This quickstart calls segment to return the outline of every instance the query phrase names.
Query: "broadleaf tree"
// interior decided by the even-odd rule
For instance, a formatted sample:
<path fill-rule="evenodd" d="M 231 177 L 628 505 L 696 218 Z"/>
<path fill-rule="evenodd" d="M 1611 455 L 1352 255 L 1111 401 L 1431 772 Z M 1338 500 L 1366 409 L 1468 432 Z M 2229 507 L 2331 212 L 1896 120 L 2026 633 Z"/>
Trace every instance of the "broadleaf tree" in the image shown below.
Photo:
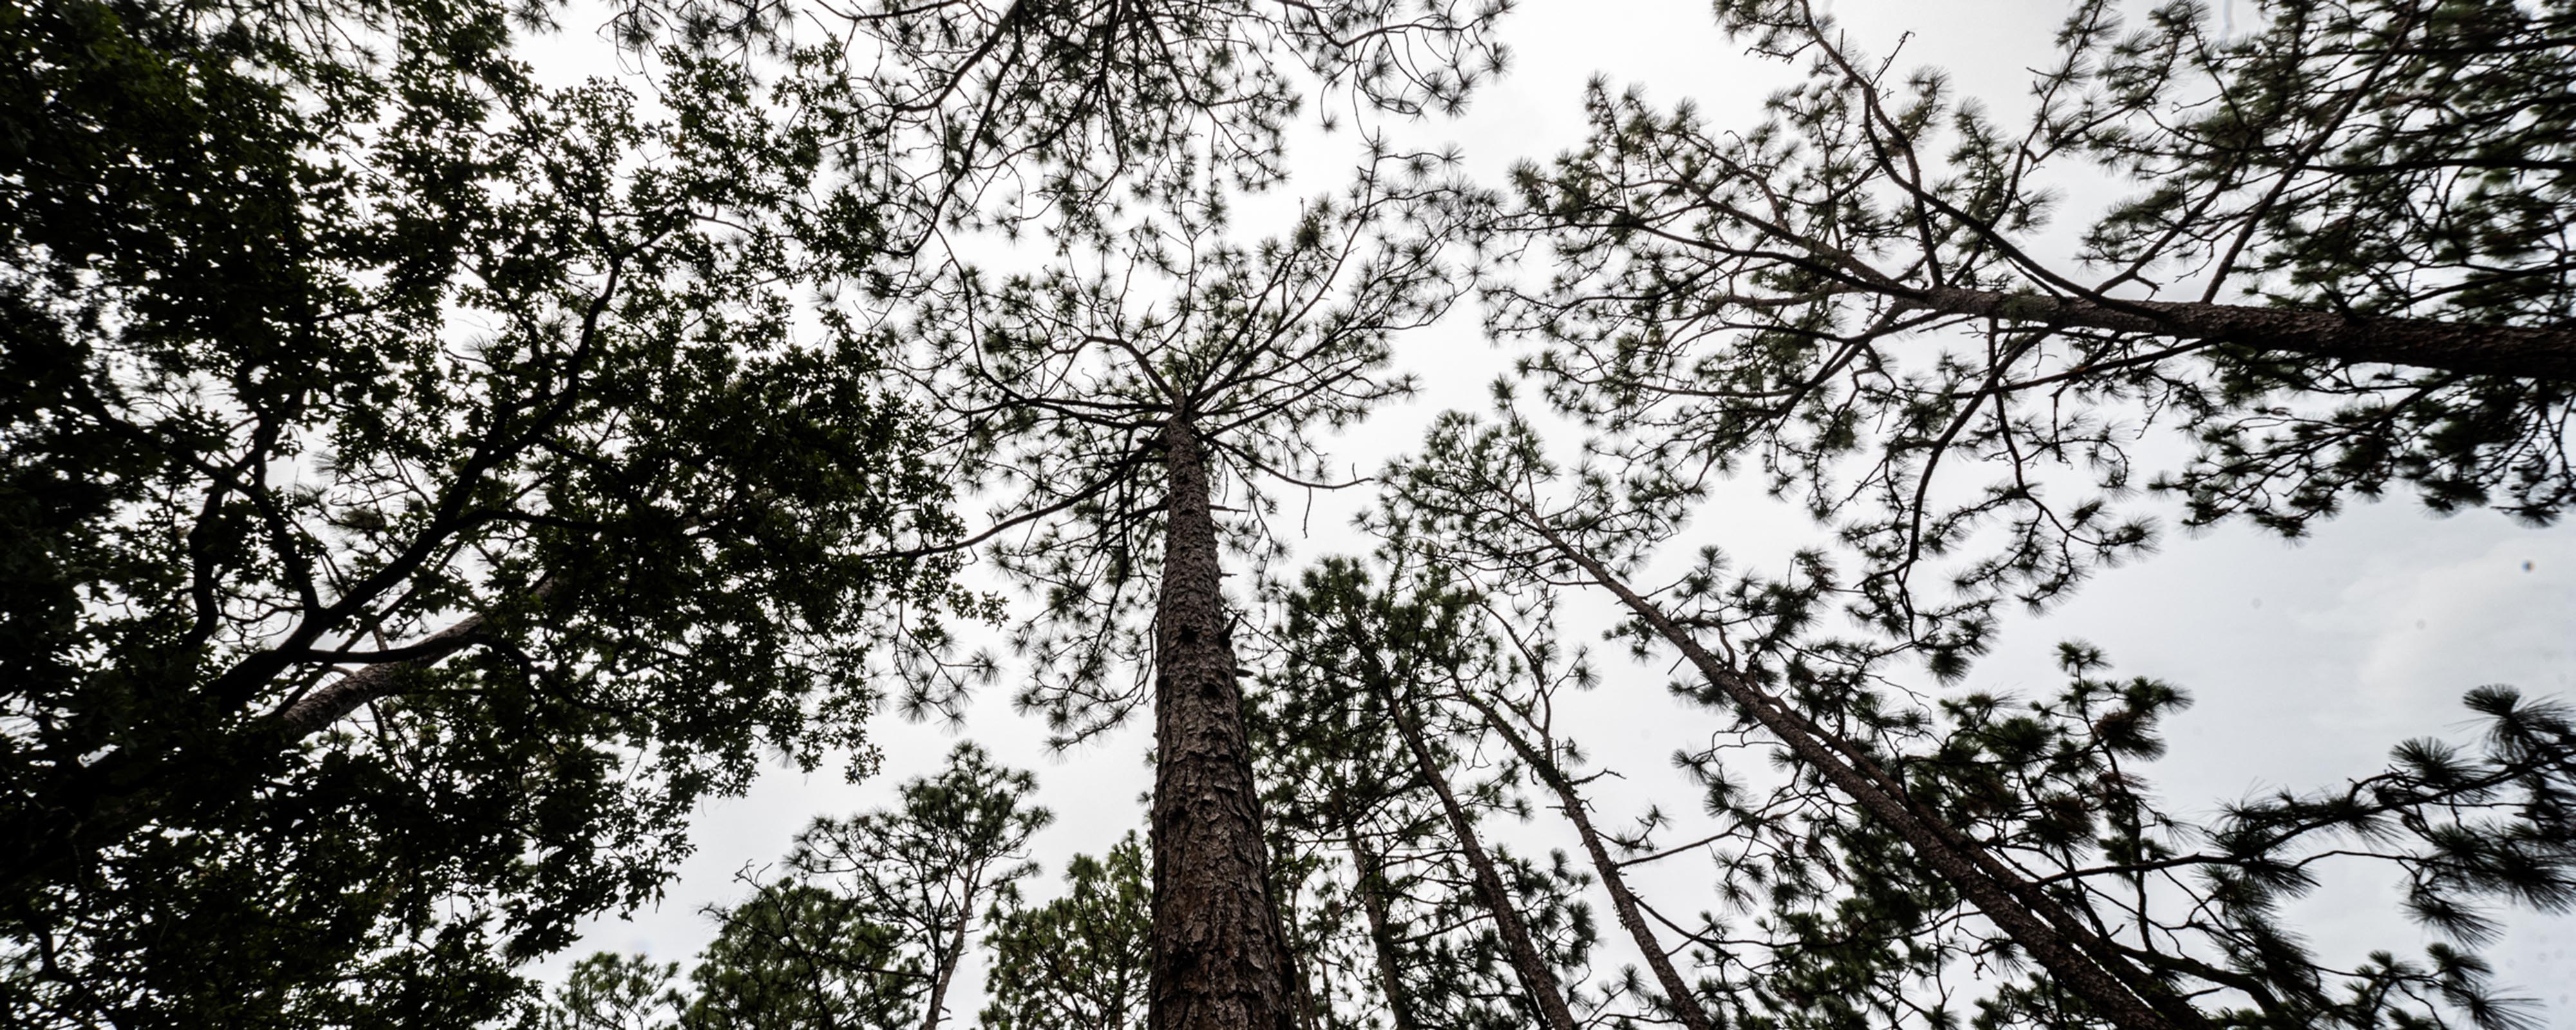
<path fill-rule="evenodd" d="M 867 382 L 868 357 L 797 337 L 789 310 L 806 272 L 788 232 L 827 128 L 769 106 L 740 68 L 671 51 L 664 112 L 650 115 L 622 82 L 543 88 L 513 47 L 549 10 L 484 4 L 64 4 L 8 10 L 0 302 L 5 304 L 5 634 L 0 1004 L 21 1025 L 163 1022 L 309 1026 L 490 1015 L 520 991 L 515 965 L 570 943 L 577 918 L 651 896 L 680 852 L 694 801 L 745 785 L 766 753 L 814 764 L 836 749 L 866 760 L 859 718 L 875 700 L 863 670 L 879 612 L 949 608 L 946 494 L 904 405 Z"/>
<path fill-rule="evenodd" d="M 799 341 L 792 303 L 805 288 L 900 293 L 925 240 L 952 223 L 1014 225 L 1068 197 L 1112 198 L 1221 165 L 1258 184 L 1298 101 L 1286 59 L 1392 113 L 1452 104 L 1501 61 L 1486 32 L 1500 6 L 1393 13 L 1381 5 L 916 5 L 812 9 L 720 3 L 621 4 L 614 25 L 644 76 L 541 89 L 515 48 L 552 27 L 552 4 L 68 4 L 6 11 L 7 375 L 10 775 L 7 999 L 14 1016 L 79 1023 L 111 1013 L 252 1023 L 370 1022 L 392 1012 L 489 1013 L 514 991 L 508 969 L 565 943 L 574 918 L 648 897 L 684 845 L 678 829 L 693 799 L 744 785 L 766 744 L 809 765 L 838 750 L 865 766 L 863 660 L 935 652 L 946 610 L 985 611 L 944 584 L 959 552 L 904 407 L 881 396 L 872 354 Z M 982 204 L 1014 177 L 1054 184 L 1033 208 Z M 917 634 L 933 646 L 863 650 L 860 637 Z M 1273 114 L 1210 132 L 1218 111 Z"/>

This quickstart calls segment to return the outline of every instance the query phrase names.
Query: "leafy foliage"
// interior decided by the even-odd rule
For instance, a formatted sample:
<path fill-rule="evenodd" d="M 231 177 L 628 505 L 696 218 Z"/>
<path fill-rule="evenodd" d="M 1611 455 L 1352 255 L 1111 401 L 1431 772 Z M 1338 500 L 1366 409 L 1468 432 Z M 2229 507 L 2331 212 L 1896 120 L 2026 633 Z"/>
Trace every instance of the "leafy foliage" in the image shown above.
<path fill-rule="evenodd" d="M 602 952 L 583 960 L 551 1003 L 530 1013 L 539 1027 L 584 1026 L 582 1021 L 668 1008 L 684 1030 L 761 1030 L 796 1027 L 936 1028 L 945 1014 L 948 993 L 978 919 L 1000 920 L 1017 898 L 1015 882 L 1036 870 L 1024 852 L 1029 837 L 1052 820 L 1049 811 L 1024 804 L 1035 783 L 1028 772 L 996 766 L 979 746 L 965 742 L 953 749 L 940 773 L 902 783 L 896 807 L 843 819 L 821 818 L 799 836 L 780 880 L 757 885 L 751 897 L 729 908 L 709 910 L 720 930 L 689 972 L 695 995 L 666 986 L 678 969 Z M 1005 928 L 1020 931 L 1028 924 L 1004 920 Z"/>
<path fill-rule="evenodd" d="M 689 974 L 697 994 L 687 1002 L 678 1026 L 692 1030 L 775 1030 L 817 1026 L 891 1028 L 913 1026 L 928 982 L 918 952 L 908 952 L 900 928 L 878 920 L 876 912 L 854 898 L 814 884 L 788 880 L 762 887 L 749 900 L 719 913 L 721 929 Z"/>
<path fill-rule="evenodd" d="M 629 956 L 602 952 L 577 962 L 554 993 L 552 1005 L 538 1024 L 544 1030 L 674 1030 L 677 1016 L 686 1010 L 686 998 L 670 986 L 678 973 L 677 963 L 654 964 L 644 955 Z"/>
<path fill-rule="evenodd" d="M 981 748 L 967 742 L 954 749 L 940 775 L 904 783 L 898 808 L 845 820 L 819 819 L 802 835 L 787 862 L 795 882 L 824 884 L 894 936 L 896 954 L 918 970 L 927 994 L 920 1026 L 928 1030 L 944 1015 L 945 995 L 963 955 L 970 927 L 981 914 L 978 904 L 1010 896 L 1015 881 L 1036 871 L 1025 855 L 1028 839 L 1052 820 L 1049 811 L 1024 804 L 1035 785 L 1030 773 L 995 766 Z"/>
<path fill-rule="evenodd" d="M 1311 91 L 1363 121 L 1453 110 L 1504 63 L 1493 2 L 626 3 L 615 26 L 647 77 L 542 88 L 516 49 L 553 11 L 477 0 L 75 1 L 0 13 L 0 1013 L 14 1025 L 340 1026 L 523 1018 L 540 1027 L 938 1026 L 980 918 L 997 962 L 982 1020 L 995 1027 L 1169 1023 L 1173 961 L 1291 979 L 1307 1027 L 2527 1026 L 2477 954 L 2503 908 L 2576 906 L 2576 718 L 2501 687 L 2468 695 L 2489 731 L 2475 746 L 2416 740 L 2345 788 L 2254 797 L 2198 822 L 2159 806 L 2144 775 L 2184 694 L 2068 645 L 2065 690 L 2038 700 L 1908 687 L 1900 659 L 1961 679 L 2009 601 L 2040 608 L 2157 540 L 2135 490 L 2173 494 L 2190 526 L 2241 516 L 2294 536 L 2354 498 L 2408 486 L 2439 512 L 2484 505 L 2546 523 L 2576 495 L 2562 439 L 2576 352 L 2568 224 L 2576 11 L 2564 0 L 2270 0 L 2241 36 L 2179 2 L 2124 25 L 2109 0 L 2077 2 L 2026 111 L 2000 116 L 1932 73 L 1872 59 L 1806 0 L 1721 0 L 1721 27 L 1807 75 L 1742 134 L 1596 87 L 1586 146 L 1517 173 L 1504 235 L 1553 259 L 1545 284 L 1495 287 L 1492 328 L 1537 340 L 1525 378 L 1604 436 L 1568 471 L 1528 422 L 1445 417 L 1370 521 L 1387 548 L 1274 585 L 1269 667 L 1239 670 L 1213 542 L 1192 554 L 1180 596 L 1163 579 L 1180 522 L 1269 568 L 1278 490 L 1344 487 L 1314 439 L 1408 393 L 1394 341 L 1442 317 L 1482 267 L 1490 207 L 1441 154 L 1369 150 L 1350 189 L 1303 203 L 1273 239 L 1238 243 L 1233 205 L 1287 181 L 1284 142 Z M 1229 882 L 1169 847 L 1196 808 L 1157 801 L 1153 869 L 1138 838 L 1069 867 L 1066 897 L 1023 905 L 1034 781 L 967 745 L 891 810 L 816 822 L 691 967 L 594 955 L 544 1005 L 514 972 L 591 914 L 655 896 L 699 799 L 743 787 L 765 757 L 871 765 L 862 719 L 895 682 L 906 714 L 950 713 L 999 660 L 954 655 L 951 621 L 1000 616 L 950 578 L 979 549 L 1036 602 L 1014 639 L 1034 673 L 1018 698 L 1070 745 L 1121 723 L 1189 637 L 1194 748 Z M 1712 744 L 1679 756 L 1703 804 L 1605 833 L 1549 706 L 1592 673 L 1555 644 L 1558 596 L 1573 583 L 1618 595 L 1638 657 L 1679 651 L 1697 675 L 1673 688 L 1721 720 Z M 1709 549 L 1668 589 L 1628 587 L 1731 475 L 1803 503 L 1839 542 L 1756 573 Z M 2307 942 L 2288 913 L 2333 868 L 2385 871 L 2437 943 L 2418 960 Z M 1654 970 L 1589 982 L 1596 889 Z M 2133 191 L 2057 247 L 2058 183 L 2106 173 Z M 1622 871 L 1706 856 L 1707 897 L 1643 897 Z M 1530 857 L 1532 797 L 1552 797 L 1585 852 Z M 1222 945 L 1191 955 L 1170 909 L 1208 899 Z M 969 257 L 1034 233 L 1046 266 L 1012 275 Z M 972 532 L 945 510 L 960 487 L 992 502 Z M 1287 955 L 1257 945 L 1271 907 L 1286 913 Z M 1194 984 L 1207 998 L 1275 993 L 1268 982 Z"/>
<path fill-rule="evenodd" d="M 649 120 L 615 83 L 541 89 L 513 56 L 507 9 L 484 4 L 135 5 L 80 2 L 0 12 L 10 130 L 0 156 L 0 305 L 8 334 L 0 403 L 7 730 L 0 754 L 6 869 L 0 1007 L 26 1026 L 140 1021 L 311 1027 L 417 1017 L 469 1022 L 510 1001 L 515 962 L 565 946 L 577 917 L 650 896 L 684 847 L 684 817 L 698 798 L 742 787 L 764 754 L 867 756 L 858 718 L 875 700 L 863 673 L 880 613 L 948 606 L 946 485 L 923 463 L 914 417 L 866 382 L 867 355 L 797 341 L 789 305 L 801 277 L 784 205 L 815 172 L 813 128 L 762 104 L 738 69 L 672 52 L 668 117 Z"/>

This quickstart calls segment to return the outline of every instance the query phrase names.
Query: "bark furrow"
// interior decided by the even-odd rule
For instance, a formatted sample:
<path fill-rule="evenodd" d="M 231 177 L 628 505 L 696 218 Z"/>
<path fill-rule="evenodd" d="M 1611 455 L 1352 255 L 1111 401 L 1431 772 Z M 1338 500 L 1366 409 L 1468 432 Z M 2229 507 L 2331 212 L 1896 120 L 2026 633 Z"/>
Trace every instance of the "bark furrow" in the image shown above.
<path fill-rule="evenodd" d="M 1155 633 L 1156 783 L 1152 809 L 1153 855 L 1148 1024 L 1152 1030 L 1287 1030 L 1293 1020 L 1284 932 L 1270 892 L 1268 863 L 1224 598 L 1205 451 L 1186 416 L 1168 422 L 1162 440 L 1167 476 L 1166 547 Z"/>

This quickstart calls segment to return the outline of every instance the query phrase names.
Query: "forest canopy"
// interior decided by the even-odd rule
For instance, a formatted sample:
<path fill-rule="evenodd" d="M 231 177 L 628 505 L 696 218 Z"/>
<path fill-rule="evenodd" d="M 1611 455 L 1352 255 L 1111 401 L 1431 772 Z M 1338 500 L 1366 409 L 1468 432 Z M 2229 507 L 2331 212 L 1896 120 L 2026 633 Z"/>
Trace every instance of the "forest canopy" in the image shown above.
<path fill-rule="evenodd" d="M 1840 21 L 1810 0 L 1722 0 L 1694 18 L 1732 96 L 1689 100 L 1614 64 L 1577 94 L 1579 132 L 1486 154 L 1447 141 L 1512 93 L 1520 13 L 1504 0 L 778 0 L 39 0 L 0 7 L 0 1013 L 26 1027 L 230 1026 L 1387 1028 L 2536 1026 L 2575 1010 L 2494 958 L 2512 930 L 2576 910 L 2576 711 L 2544 682 L 2411 681 L 2380 760 L 2224 798 L 2169 793 L 2194 701 L 2271 688 L 2248 674 L 2186 684 L 2128 670 L 2052 621 L 2215 532 L 2314 538 L 2384 497 L 2486 541 L 2564 539 L 2576 332 L 2576 4 L 2563 0 L 2276 0 L 2012 5 L 2037 48 L 1966 70 L 1926 61 L 1902 12 Z M 795 813 L 725 887 L 683 883 L 695 820 L 779 770 L 861 784 L 875 808 Z M 714 895 L 691 953 L 599 951 L 598 921 Z M 1067 757 L 1106 751 L 1151 771 L 1138 807 L 1056 780 Z"/>

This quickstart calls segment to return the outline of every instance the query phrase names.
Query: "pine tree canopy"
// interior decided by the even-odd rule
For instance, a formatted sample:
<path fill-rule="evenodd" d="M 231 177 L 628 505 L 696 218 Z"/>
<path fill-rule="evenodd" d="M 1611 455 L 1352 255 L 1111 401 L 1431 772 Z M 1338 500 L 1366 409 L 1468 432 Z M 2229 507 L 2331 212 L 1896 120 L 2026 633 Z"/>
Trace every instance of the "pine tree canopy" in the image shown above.
<path fill-rule="evenodd" d="M 2239 516 L 2294 536 L 2353 499 L 2404 487 L 2438 512 L 2486 505 L 2545 524 L 2576 500 L 2563 434 L 2576 372 L 2576 273 L 2568 236 L 2576 170 L 2569 4 L 2384 0 L 2262 3 L 2255 28 L 2227 35 L 2204 4 L 2174 3 L 2134 14 L 2106 0 L 2071 3 L 2054 56 L 2034 71 L 2025 115 L 2006 116 L 1900 53 L 1876 55 L 1808 0 L 1728 0 L 1716 12 L 1729 36 L 1806 74 L 1752 126 L 1710 125 L 1687 103 L 1664 108 L 1595 83 L 1585 145 L 1513 173 L 1520 207 L 1509 228 L 1548 258 L 1543 285 L 1504 291 L 1493 328 L 1542 343 L 1525 367 L 1556 407 L 1602 428 L 1639 504 L 1695 491 L 1739 469 L 1836 523 L 1870 565 L 1848 589 L 1892 634 L 1945 647 L 1972 646 L 1994 601 L 2050 602 L 2099 565 L 2141 555 L 2157 540 L 2154 523 L 2123 501 L 2142 487 L 2179 498 L 2187 527 Z M 2110 182 L 2128 194 L 2082 226 L 2056 226 L 2067 185 Z"/>
<path fill-rule="evenodd" d="M 1825 0 L 1714 0 L 1691 41 L 1600 23 L 1547 46 L 1618 44 L 1555 133 L 1513 67 L 1508 0 L 0 0 L 0 1025 L 40 1028 L 507 1027 L 513 1030 L 1852 1030 L 2533 1028 L 2575 1012 L 2514 936 L 2576 911 L 2576 706 L 2428 634 L 2371 684 L 2304 684 L 2296 703 L 2372 712 L 2339 721 L 2245 704 L 2285 662 L 2176 662 L 2287 644 L 2084 644 L 2061 606 L 2136 604 L 2106 572 L 2244 525 L 2275 546 L 2380 498 L 2550 557 L 2576 489 L 2576 0 L 2050 0 L 2039 51 L 1956 50 Z M 2309 764 L 2219 797 L 2191 732 L 2210 708 Z M 1688 47 L 1743 104 L 1611 79 Z M 704 932 L 682 943 L 604 927 L 687 908 Z M 774 836 L 717 841 L 716 804 L 743 797 Z M 1055 772 L 1106 752 L 1142 778 L 1111 791 Z M 2424 591 L 2463 621 L 2550 618 Z M 2356 595 L 2432 581 L 2346 576 Z"/>

